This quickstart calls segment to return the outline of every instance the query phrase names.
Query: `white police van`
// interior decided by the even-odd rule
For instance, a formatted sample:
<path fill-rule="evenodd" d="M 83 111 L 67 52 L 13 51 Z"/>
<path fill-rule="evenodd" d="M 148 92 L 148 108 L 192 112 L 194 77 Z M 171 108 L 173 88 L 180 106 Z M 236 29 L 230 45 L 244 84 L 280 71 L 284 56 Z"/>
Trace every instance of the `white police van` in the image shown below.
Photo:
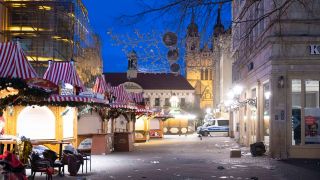
<path fill-rule="evenodd" d="M 197 133 L 203 136 L 213 135 L 217 135 L 228 136 L 229 128 L 229 120 L 225 119 L 209 119 L 201 126 L 197 128 Z"/>

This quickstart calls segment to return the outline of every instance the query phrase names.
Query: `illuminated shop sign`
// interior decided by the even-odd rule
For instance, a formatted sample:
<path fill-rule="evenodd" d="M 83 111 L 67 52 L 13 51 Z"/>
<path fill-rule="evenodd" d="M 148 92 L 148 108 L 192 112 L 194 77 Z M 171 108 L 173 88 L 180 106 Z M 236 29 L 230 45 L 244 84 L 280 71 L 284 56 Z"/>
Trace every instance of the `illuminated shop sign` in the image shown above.
<path fill-rule="evenodd" d="M 310 54 L 313 55 L 320 55 L 320 45 L 310 45 Z"/>

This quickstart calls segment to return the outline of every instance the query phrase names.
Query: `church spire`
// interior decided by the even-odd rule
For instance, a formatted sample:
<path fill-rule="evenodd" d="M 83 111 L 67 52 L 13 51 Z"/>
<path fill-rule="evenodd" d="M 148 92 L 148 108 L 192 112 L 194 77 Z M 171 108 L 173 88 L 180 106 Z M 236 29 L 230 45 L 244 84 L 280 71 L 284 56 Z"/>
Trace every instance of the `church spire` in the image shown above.
<path fill-rule="evenodd" d="M 218 14 L 216 24 L 218 25 L 222 25 L 221 20 L 221 8 L 222 4 L 220 4 L 218 10 Z"/>
<path fill-rule="evenodd" d="M 194 24 L 195 22 L 195 17 L 194 8 L 192 8 L 192 14 L 191 23 Z"/>
<path fill-rule="evenodd" d="M 221 3 L 218 8 L 218 13 L 216 23 L 214 27 L 214 36 L 218 36 L 220 34 L 224 32 L 224 27 L 221 20 L 221 11 L 222 3 Z"/>
<path fill-rule="evenodd" d="M 198 27 L 196 23 L 195 22 L 195 13 L 193 7 L 192 10 L 191 22 L 188 26 L 188 32 L 187 36 L 192 37 L 197 37 L 199 36 L 198 31 Z"/>

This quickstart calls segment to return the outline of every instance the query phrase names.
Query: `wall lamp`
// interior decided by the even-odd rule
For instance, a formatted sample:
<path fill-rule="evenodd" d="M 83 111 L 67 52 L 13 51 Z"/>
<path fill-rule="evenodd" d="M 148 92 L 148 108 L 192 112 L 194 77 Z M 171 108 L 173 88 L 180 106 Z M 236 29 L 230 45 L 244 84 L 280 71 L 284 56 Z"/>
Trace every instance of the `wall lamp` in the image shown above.
<path fill-rule="evenodd" d="M 280 76 L 278 79 L 278 88 L 284 88 L 284 76 Z"/>

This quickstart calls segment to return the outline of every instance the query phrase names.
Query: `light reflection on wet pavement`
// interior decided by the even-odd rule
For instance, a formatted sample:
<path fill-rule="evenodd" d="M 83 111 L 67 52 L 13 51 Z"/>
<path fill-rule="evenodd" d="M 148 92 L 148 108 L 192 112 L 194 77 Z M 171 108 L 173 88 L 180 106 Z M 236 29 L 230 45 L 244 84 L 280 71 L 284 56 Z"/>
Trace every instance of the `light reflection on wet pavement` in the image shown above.
<path fill-rule="evenodd" d="M 90 175 L 78 176 L 77 179 L 85 178 L 88 179 L 130 179 L 189 180 L 226 179 L 238 179 L 243 180 L 247 179 L 272 180 L 320 180 L 320 163 L 317 165 L 305 163 L 305 164 L 288 163 L 271 159 L 266 156 L 260 157 L 251 157 L 247 149 L 242 149 L 242 158 L 230 158 L 230 149 L 239 146 L 233 140 L 226 137 L 205 137 L 201 140 L 195 135 L 190 136 L 170 136 L 169 138 L 161 140 L 152 140 L 146 143 L 136 144 L 134 152 L 127 152 L 121 153 L 117 152 L 103 156 L 93 156 L 92 163 L 92 167 L 93 171 Z M 68 175 L 63 178 L 70 178 Z"/>

